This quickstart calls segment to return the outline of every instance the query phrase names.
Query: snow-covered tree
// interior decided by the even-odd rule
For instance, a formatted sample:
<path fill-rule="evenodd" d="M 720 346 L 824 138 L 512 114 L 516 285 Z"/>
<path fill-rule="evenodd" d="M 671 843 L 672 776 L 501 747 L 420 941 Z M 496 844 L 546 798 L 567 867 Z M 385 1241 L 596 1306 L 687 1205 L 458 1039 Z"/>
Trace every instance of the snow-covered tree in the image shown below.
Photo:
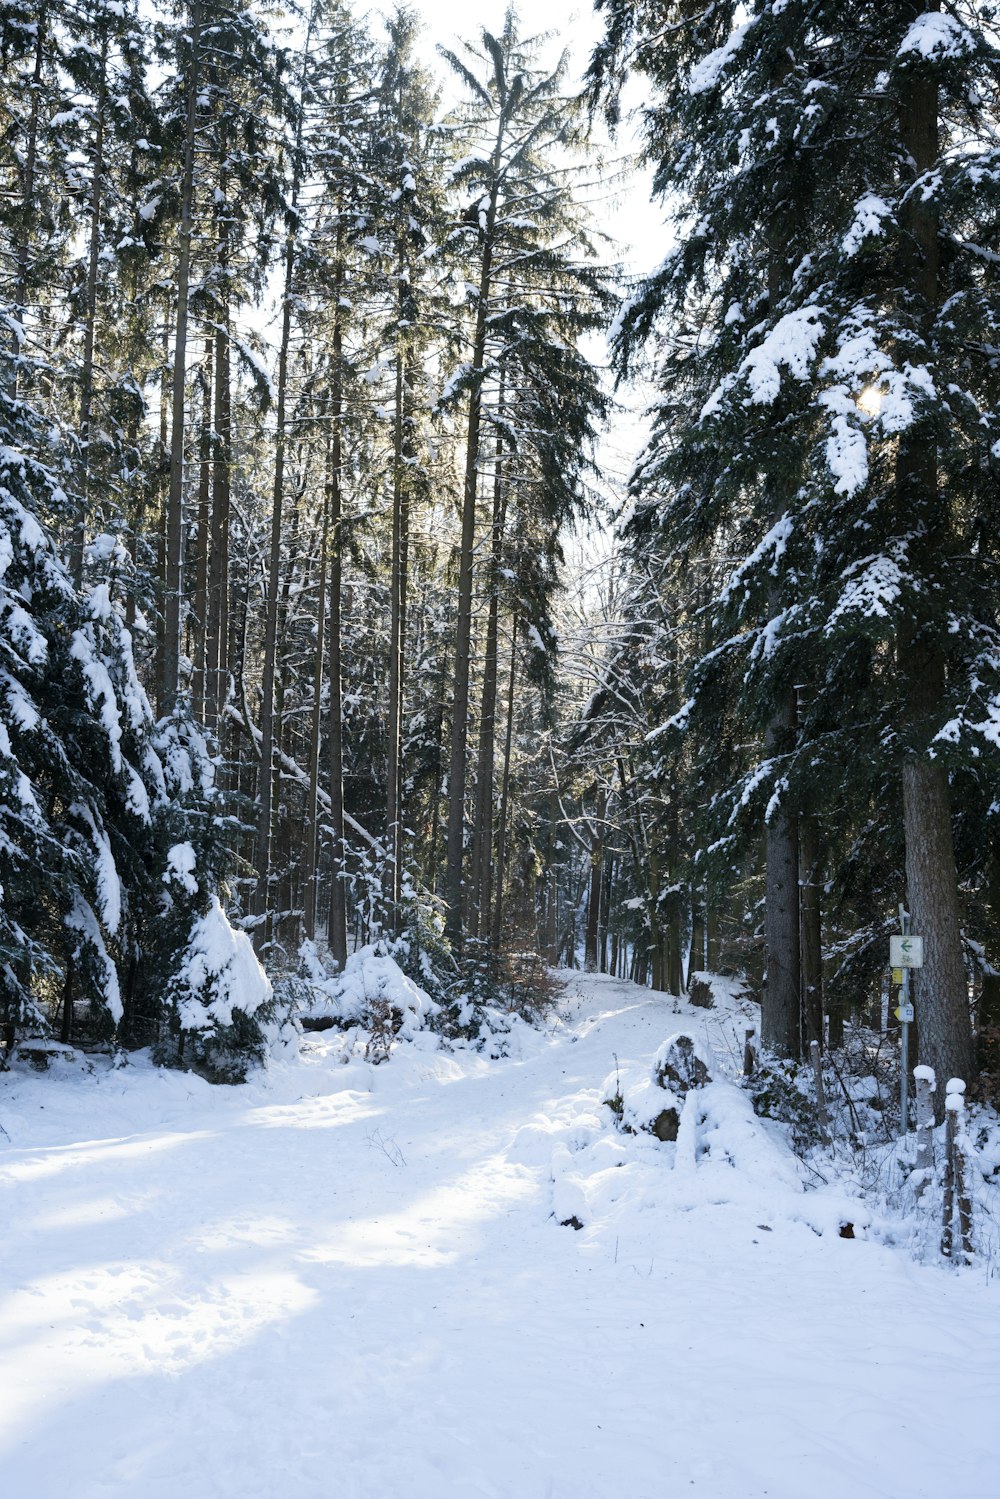
<path fill-rule="evenodd" d="M 915 929 L 925 934 L 929 961 L 917 989 L 922 1053 L 941 1071 L 968 1074 L 972 1064 L 947 768 L 995 754 L 996 608 L 988 584 L 995 489 L 995 292 L 982 248 L 995 226 L 994 151 L 987 122 L 996 87 L 995 42 L 980 12 L 902 4 L 879 7 L 778 5 L 721 6 L 692 19 L 673 9 L 608 0 L 607 34 L 592 64 L 595 87 L 615 101 L 626 47 L 655 91 L 644 120 L 658 190 L 676 203 L 677 246 L 628 303 L 617 338 L 622 368 L 661 327 L 659 371 L 666 397 L 635 485 L 653 545 L 737 556 L 716 605 L 713 648 L 694 669 L 685 724 L 706 736 L 722 701 L 735 699 L 758 750 L 717 803 L 724 828 L 738 807 L 759 806 L 769 835 L 769 979 L 786 970 L 776 1006 L 765 1007 L 765 1033 L 785 1052 L 798 1049 L 797 817 L 822 816 L 831 783 L 850 795 L 852 762 L 891 769 L 905 828 L 908 897 Z"/>

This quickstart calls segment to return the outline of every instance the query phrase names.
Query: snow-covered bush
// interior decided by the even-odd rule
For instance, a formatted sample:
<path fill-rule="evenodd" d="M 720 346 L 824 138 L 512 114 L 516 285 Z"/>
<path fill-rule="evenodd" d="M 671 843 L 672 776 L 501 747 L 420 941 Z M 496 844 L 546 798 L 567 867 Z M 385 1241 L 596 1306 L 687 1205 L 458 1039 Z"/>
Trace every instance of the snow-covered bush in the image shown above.
<path fill-rule="evenodd" d="M 384 1059 L 394 1038 L 411 1039 L 439 1014 L 440 1006 L 424 989 L 405 973 L 386 943 L 380 942 L 362 948 L 348 957 L 343 972 L 326 976 L 311 944 L 302 952 L 303 962 L 310 967 L 310 996 L 305 1016 L 307 1023 L 327 1020 L 338 1026 L 362 1025 L 371 1035 L 370 1054 L 375 1061 Z"/>
<path fill-rule="evenodd" d="M 158 1050 L 159 1061 L 193 1067 L 214 1081 L 242 1082 L 251 1063 L 261 1063 L 277 1048 L 293 1045 L 294 1033 L 288 1014 L 277 1013 L 272 985 L 259 962 L 247 935 L 231 925 L 217 896 L 212 896 L 207 910 L 194 921 L 177 971 L 168 987 L 170 1012 Z"/>
<path fill-rule="evenodd" d="M 814 1097 L 811 1068 L 763 1054 L 754 1072 L 744 1083 L 756 1115 L 773 1120 L 787 1127 L 790 1140 L 796 1150 L 805 1152 L 821 1142 L 822 1134 Z"/>

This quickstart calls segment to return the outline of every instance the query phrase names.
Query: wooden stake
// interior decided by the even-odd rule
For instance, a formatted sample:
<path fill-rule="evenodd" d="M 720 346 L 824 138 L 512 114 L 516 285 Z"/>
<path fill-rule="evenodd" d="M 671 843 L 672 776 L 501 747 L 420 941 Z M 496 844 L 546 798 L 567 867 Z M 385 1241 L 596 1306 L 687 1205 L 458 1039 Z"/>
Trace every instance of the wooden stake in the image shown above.
<path fill-rule="evenodd" d="M 918 1065 L 914 1070 L 917 1123 L 917 1146 L 915 1167 L 911 1177 L 917 1197 L 921 1195 L 933 1177 L 934 1169 L 933 1131 L 934 1124 L 932 1096 L 936 1086 L 936 1079 L 932 1067 Z"/>
<path fill-rule="evenodd" d="M 964 1081 L 952 1078 L 946 1086 L 946 1163 L 941 1252 L 943 1256 L 950 1259 L 954 1257 L 954 1215 L 957 1201 L 959 1235 L 961 1239 L 962 1257 L 966 1264 L 971 1263 L 973 1254 L 972 1237 L 972 1201 L 966 1178 L 964 1151 L 960 1141 L 964 1134 Z"/>
<path fill-rule="evenodd" d="M 942 1257 L 951 1259 L 953 1250 L 953 1231 L 952 1224 L 954 1211 L 955 1165 L 956 1113 L 950 1109 L 946 1115 L 946 1145 L 941 1248 Z"/>
<path fill-rule="evenodd" d="M 831 1138 L 828 1115 L 822 1071 L 820 1049 L 818 1040 L 812 1039 L 809 1045 L 810 1059 L 814 1074 L 815 1097 L 817 1113 L 821 1134 L 825 1142 L 829 1143 Z"/>

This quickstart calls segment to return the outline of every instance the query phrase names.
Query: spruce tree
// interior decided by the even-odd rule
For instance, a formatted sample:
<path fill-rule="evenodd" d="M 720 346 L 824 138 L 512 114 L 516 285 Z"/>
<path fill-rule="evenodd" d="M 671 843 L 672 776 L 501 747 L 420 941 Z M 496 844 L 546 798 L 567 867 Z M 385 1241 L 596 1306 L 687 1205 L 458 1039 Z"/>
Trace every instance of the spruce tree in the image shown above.
<path fill-rule="evenodd" d="M 992 513 L 993 382 L 987 332 L 996 317 L 980 247 L 992 230 L 984 121 L 995 92 L 995 48 L 980 20 L 918 7 L 755 6 L 740 20 L 725 6 L 674 30 L 644 7 L 612 3 L 593 67 L 594 85 L 614 98 L 623 47 L 631 45 L 657 93 L 647 115 L 647 140 L 660 191 L 682 194 L 677 248 L 639 290 L 620 325 L 619 354 L 623 367 L 663 316 L 671 320 L 661 375 L 671 392 L 635 486 L 670 546 L 743 551 L 717 606 L 717 647 L 694 672 L 690 724 L 705 729 L 722 696 L 740 691 L 759 732 L 784 722 L 721 806 L 761 805 L 767 819 L 823 811 L 815 770 L 825 758 L 880 760 L 901 781 L 909 902 L 927 944 L 929 964 L 917 987 L 922 1057 L 943 1073 L 969 1073 L 972 1063 L 947 771 L 988 744 L 996 655 L 996 615 L 985 584 L 988 550 L 981 540 Z M 794 1050 L 783 1015 L 771 1034 L 783 1050 Z M 798 686 L 795 720 L 779 707 Z M 959 139 L 980 143 L 978 150 L 951 151 Z"/>

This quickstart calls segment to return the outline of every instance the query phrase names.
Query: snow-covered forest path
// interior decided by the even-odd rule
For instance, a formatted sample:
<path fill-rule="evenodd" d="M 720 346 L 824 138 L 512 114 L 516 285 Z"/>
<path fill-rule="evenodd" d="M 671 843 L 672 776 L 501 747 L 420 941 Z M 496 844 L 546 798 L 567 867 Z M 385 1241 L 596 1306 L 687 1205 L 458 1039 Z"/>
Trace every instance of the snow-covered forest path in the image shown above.
<path fill-rule="evenodd" d="M 714 1499 L 890 1499 L 992 1492 L 999 1452 L 1000 1296 L 984 1272 L 948 1275 L 872 1238 L 839 1238 L 844 1196 L 796 1192 L 751 1153 L 744 1168 L 671 1170 L 673 1147 L 614 1133 L 599 1088 L 616 1063 L 645 1065 L 666 1034 L 696 1024 L 720 1054 L 730 1047 L 725 1019 L 605 978 L 571 976 L 559 1019 L 544 1034 L 518 1030 L 514 1057 L 500 1062 L 404 1046 L 381 1068 L 337 1062 L 338 1040 L 319 1036 L 263 1084 L 215 1090 L 193 1077 L 134 1067 L 93 1078 L 6 1076 L 0 1091 L 0 1174 L 4 1195 L 0 1272 L 2 1491 L 7 1499 L 602 1499 L 671 1499 L 688 1492 Z M 559 1226 L 552 1208 L 584 1217 L 582 1231 Z"/>

